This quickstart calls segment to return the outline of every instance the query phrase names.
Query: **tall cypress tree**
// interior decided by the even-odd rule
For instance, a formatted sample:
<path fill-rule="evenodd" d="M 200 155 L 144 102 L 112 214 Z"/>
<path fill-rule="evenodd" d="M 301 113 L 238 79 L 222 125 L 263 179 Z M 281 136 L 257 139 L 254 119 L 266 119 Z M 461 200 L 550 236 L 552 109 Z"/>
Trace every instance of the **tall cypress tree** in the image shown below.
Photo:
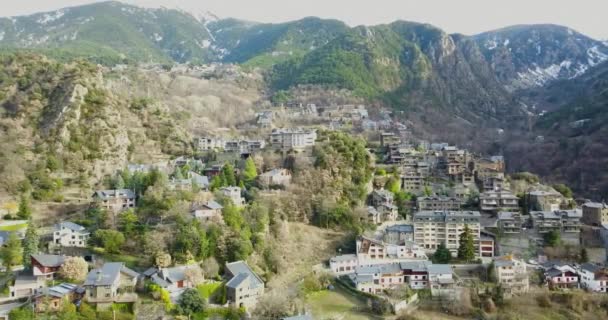
<path fill-rule="evenodd" d="M 28 219 L 31 217 L 32 213 L 29 202 L 29 198 L 27 196 L 23 195 L 22 195 L 20 200 L 19 207 L 17 215 L 20 219 Z"/>
<path fill-rule="evenodd" d="M 37 254 L 39 250 L 38 246 L 39 244 L 39 237 L 36 226 L 34 224 L 30 219 L 26 232 L 24 241 L 23 252 L 23 264 L 26 269 L 29 269 L 31 266 L 31 260 L 30 256 L 33 254 Z"/>
<path fill-rule="evenodd" d="M 465 227 L 463 231 L 459 236 L 459 240 L 458 257 L 461 260 L 465 262 L 472 262 L 475 258 L 475 248 L 474 239 L 470 229 L 465 223 Z"/>

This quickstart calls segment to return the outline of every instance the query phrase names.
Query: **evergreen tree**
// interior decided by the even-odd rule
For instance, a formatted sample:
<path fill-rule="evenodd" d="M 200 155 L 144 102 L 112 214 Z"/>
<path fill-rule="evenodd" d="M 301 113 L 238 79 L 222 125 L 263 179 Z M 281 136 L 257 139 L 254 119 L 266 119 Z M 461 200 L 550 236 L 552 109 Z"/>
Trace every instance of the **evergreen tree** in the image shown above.
<path fill-rule="evenodd" d="M 8 240 L 5 245 L 0 250 L 0 255 L 2 259 L 3 264 L 7 271 L 11 270 L 13 266 L 17 266 L 22 263 L 23 253 L 23 249 L 21 243 L 15 232 L 11 232 L 9 236 Z"/>
<path fill-rule="evenodd" d="M 250 185 L 256 178 L 258 174 L 257 171 L 255 164 L 252 158 L 250 156 L 245 162 L 245 164 L 242 175 L 242 180 L 243 180 L 245 184 Z"/>
<path fill-rule="evenodd" d="M 236 178 L 234 174 L 234 166 L 228 163 L 226 163 L 223 167 L 221 172 L 222 186 L 235 186 L 237 185 Z"/>
<path fill-rule="evenodd" d="M 31 218 L 32 214 L 32 210 L 31 210 L 28 197 L 24 195 L 22 195 L 20 199 L 19 207 L 17 215 L 20 219 L 22 219 L 26 220 Z"/>
<path fill-rule="evenodd" d="M 475 250 L 474 239 L 470 229 L 465 223 L 465 227 L 462 233 L 460 234 L 459 239 L 458 258 L 465 262 L 472 262 L 475 258 Z"/>
<path fill-rule="evenodd" d="M 210 185 L 209 187 L 211 191 L 214 191 L 222 187 L 223 183 L 221 176 L 222 175 L 218 175 L 214 177 L 213 177 L 210 183 Z"/>
<path fill-rule="evenodd" d="M 433 263 L 446 264 L 450 262 L 451 258 L 451 253 L 446 247 L 444 243 L 440 243 L 435 252 L 431 258 L 431 259 Z"/>
<path fill-rule="evenodd" d="M 487 271 L 487 281 L 490 282 L 495 283 L 497 282 L 497 278 L 495 270 L 495 264 L 493 260 L 492 261 L 489 265 Z"/>
<path fill-rule="evenodd" d="M 31 266 L 31 254 L 37 254 L 39 251 L 38 247 L 39 243 L 39 237 L 37 229 L 32 221 L 30 219 L 26 232 L 24 241 L 23 252 L 23 264 L 26 269 L 29 269 Z"/>
<path fill-rule="evenodd" d="M 580 254 L 580 263 L 585 263 L 589 261 L 589 257 L 586 248 L 582 248 Z"/>
<path fill-rule="evenodd" d="M 113 187 L 115 189 L 124 189 L 125 187 L 125 181 L 122 175 L 118 175 L 115 179 Z"/>
<path fill-rule="evenodd" d="M 555 230 L 552 230 L 544 234 L 544 241 L 546 246 L 554 247 L 558 246 L 561 242 L 561 233 Z"/>
<path fill-rule="evenodd" d="M 492 294 L 492 298 L 496 305 L 500 306 L 504 304 L 504 290 L 500 284 L 496 286 L 495 287 Z"/>

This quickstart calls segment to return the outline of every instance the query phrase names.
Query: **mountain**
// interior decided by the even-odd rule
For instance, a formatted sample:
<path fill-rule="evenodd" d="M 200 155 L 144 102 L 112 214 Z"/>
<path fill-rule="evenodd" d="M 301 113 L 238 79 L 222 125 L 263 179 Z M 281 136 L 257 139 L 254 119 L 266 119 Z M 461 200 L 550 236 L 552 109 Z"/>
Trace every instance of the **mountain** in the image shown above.
<path fill-rule="evenodd" d="M 608 199 L 608 174 L 604 168 L 608 167 L 608 106 L 608 61 L 589 69 L 585 74 L 574 79 L 555 81 L 538 91 L 537 102 L 539 106 L 554 105 L 539 117 L 531 133 L 526 136 L 508 138 L 505 150 L 506 155 L 512 169 L 536 172 L 557 182 L 568 183 L 576 191 L 596 200 Z"/>
<path fill-rule="evenodd" d="M 35 53 L 0 54 L 0 181 L 0 197 L 6 193 L 17 194 L 29 188 L 37 200 L 60 201 L 62 196 L 81 199 L 89 197 L 91 189 L 106 176 L 124 168 L 127 163 L 154 162 L 166 161 L 172 156 L 193 154 L 192 136 L 220 127 L 233 127 L 254 118 L 253 104 L 260 99 L 257 81 L 250 74 L 241 76 L 234 72 L 223 78 L 219 73 L 216 79 L 201 79 L 200 74 L 179 69 L 171 71 L 128 68 L 114 70 L 85 61 L 61 62 Z"/>
<path fill-rule="evenodd" d="M 590 68 L 608 59 L 608 48 L 603 42 L 594 40 L 567 27 L 555 25 L 519 25 L 475 35 L 472 38 L 478 45 L 501 83 L 510 91 L 542 86 L 553 80 L 568 79 L 574 78 L 583 74 Z"/>
<path fill-rule="evenodd" d="M 260 24 L 234 19 L 225 19 L 209 23 L 208 27 L 214 38 L 214 44 L 223 54 L 221 58 L 223 62 L 244 63 L 256 66 L 268 67 L 278 62 L 283 61 L 295 56 L 300 56 L 306 53 L 324 45 L 337 36 L 346 32 L 349 28 L 342 22 L 335 20 L 329 20 L 312 17 L 308 17 L 297 21 L 275 24 Z"/>
<path fill-rule="evenodd" d="M 211 60 L 216 56 L 211 47 L 212 35 L 206 30 L 205 21 L 188 13 L 178 10 L 159 8 L 142 8 L 112 1 L 61 9 L 56 11 L 9 18 L 0 18 L 0 46 L 4 48 L 27 48 L 57 55 L 78 56 L 88 57 L 100 61 L 118 61 L 126 59 L 141 62 L 183 62 L 192 61 L 199 62 Z"/>
<path fill-rule="evenodd" d="M 518 112 L 509 107 L 515 105 L 514 100 L 495 78 L 490 67 L 474 42 L 464 36 L 450 35 L 432 25 L 401 21 L 392 24 L 369 27 L 357 27 L 329 42 L 325 45 L 304 55 L 277 65 L 273 68 L 269 81 L 275 89 L 280 90 L 303 84 L 323 84 L 349 89 L 360 95 L 381 99 L 407 110 L 423 110 L 430 107 L 442 110 L 449 110 L 470 120 L 476 117 L 495 118 L 507 112 Z"/>

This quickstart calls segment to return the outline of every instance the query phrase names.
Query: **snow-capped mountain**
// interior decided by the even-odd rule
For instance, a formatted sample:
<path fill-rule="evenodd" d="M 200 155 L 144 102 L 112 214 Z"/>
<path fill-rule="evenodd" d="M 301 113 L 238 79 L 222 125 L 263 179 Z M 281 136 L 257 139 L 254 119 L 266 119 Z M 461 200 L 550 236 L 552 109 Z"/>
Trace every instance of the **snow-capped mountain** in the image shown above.
<path fill-rule="evenodd" d="M 592 39 L 569 28 L 555 25 L 520 25 L 483 33 L 473 37 L 490 63 L 500 81 L 511 91 L 544 85 L 552 80 L 576 78 L 591 68 L 608 59 L 608 48 L 605 43 Z"/>

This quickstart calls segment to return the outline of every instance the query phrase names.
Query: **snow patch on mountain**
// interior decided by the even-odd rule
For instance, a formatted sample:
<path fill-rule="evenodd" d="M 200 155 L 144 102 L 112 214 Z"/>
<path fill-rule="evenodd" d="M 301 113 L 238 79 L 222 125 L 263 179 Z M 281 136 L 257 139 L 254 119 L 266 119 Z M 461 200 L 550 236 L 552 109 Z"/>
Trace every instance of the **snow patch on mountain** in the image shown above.
<path fill-rule="evenodd" d="M 571 60 L 567 59 L 557 64 L 552 64 L 545 67 L 541 67 L 535 64 L 530 68 L 523 72 L 517 72 L 518 79 L 512 82 L 508 87 L 510 90 L 542 86 L 551 81 L 562 78 L 566 78 L 570 79 L 575 78 L 585 73 L 589 68 L 588 64 L 578 62 L 574 62 Z"/>
<path fill-rule="evenodd" d="M 64 9 L 51 12 L 42 14 L 42 15 L 36 22 L 39 24 L 45 25 L 59 19 L 65 15 L 65 10 Z"/>
<path fill-rule="evenodd" d="M 594 66 L 607 60 L 608 58 L 608 54 L 605 54 L 607 53 L 601 51 L 598 46 L 593 46 L 587 50 L 588 62 L 589 65 L 593 67 Z M 604 47 L 604 51 L 607 51 L 606 49 Z"/>

